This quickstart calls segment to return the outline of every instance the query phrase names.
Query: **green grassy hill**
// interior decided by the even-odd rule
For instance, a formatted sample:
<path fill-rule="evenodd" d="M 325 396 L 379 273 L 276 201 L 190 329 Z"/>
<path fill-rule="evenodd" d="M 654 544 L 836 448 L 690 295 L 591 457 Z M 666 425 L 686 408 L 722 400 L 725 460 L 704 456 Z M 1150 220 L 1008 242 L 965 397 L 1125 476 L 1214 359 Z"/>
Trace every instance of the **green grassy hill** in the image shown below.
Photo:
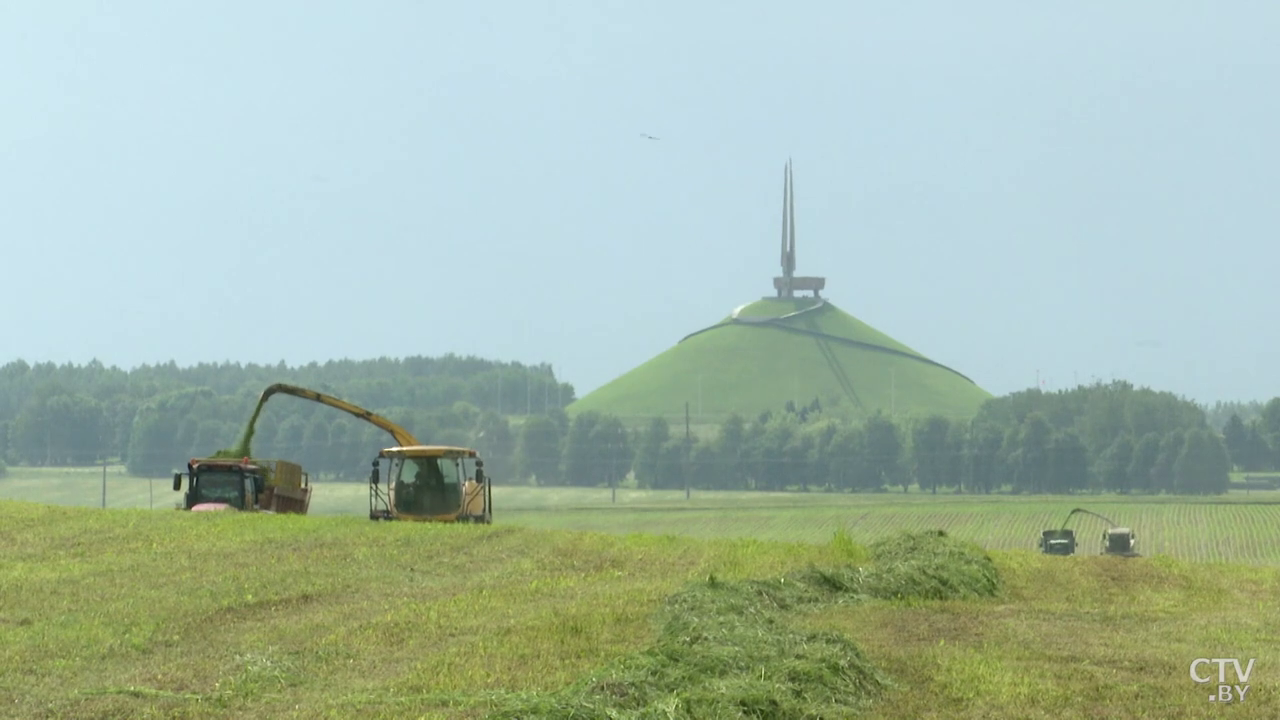
<path fill-rule="evenodd" d="M 1188 563 L 1167 558 L 1048 557 L 1025 551 L 983 553 L 945 539 L 916 538 L 863 548 L 840 534 L 824 545 L 595 534 L 498 526 L 435 526 L 345 518 L 101 510 L 0 502 L 0 668 L 0 718 L 446 718 L 837 717 L 860 706 L 869 718 L 1118 717 L 1175 719 L 1207 716 L 1206 688 L 1189 682 L 1187 664 L 1196 657 L 1257 657 L 1280 641 L 1280 605 L 1261 601 L 1280 590 L 1277 569 Z M 1235 718 L 1271 717 L 1277 680 L 1260 659 L 1248 699 L 1230 713 Z"/>
<path fill-rule="evenodd" d="M 808 310 L 816 301 L 809 299 L 767 299 L 745 306 L 718 324 L 689 336 L 673 347 L 568 406 L 569 413 L 595 410 L 633 419 L 656 416 L 683 417 L 686 401 L 696 418 L 717 420 L 733 412 L 751 416 L 768 409 L 781 409 L 790 399 L 801 405 L 818 398 L 827 413 L 861 419 L 878 409 L 898 415 L 939 413 L 954 418 L 971 416 L 991 395 L 963 375 L 939 365 L 828 303 Z"/>

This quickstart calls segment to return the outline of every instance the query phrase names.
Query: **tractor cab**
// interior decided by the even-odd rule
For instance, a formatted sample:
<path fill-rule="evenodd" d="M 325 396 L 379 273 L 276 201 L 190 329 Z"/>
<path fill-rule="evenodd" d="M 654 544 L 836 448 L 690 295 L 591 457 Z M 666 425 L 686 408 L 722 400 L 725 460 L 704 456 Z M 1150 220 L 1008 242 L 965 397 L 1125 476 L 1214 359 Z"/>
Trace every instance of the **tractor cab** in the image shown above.
<path fill-rule="evenodd" d="M 1073 529 L 1056 529 L 1044 530 L 1040 539 L 1039 544 L 1042 553 L 1067 556 L 1075 554 L 1076 540 Z"/>
<path fill-rule="evenodd" d="M 188 489 L 184 496 L 180 509 L 193 511 L 248 510 L 256 509 L 264 487 L 264 473 L 262 468 L 246 459 L 241 461 L 214 459 L 193 459 L 187 464 Z M 180 491 L 183 473 L 175 473 L 173 477 L 173 491 Z"/>
<path fill-rule="evenodd" d="M 1104 531 L 1102 535 L 1102 552 L 1106 555 L 1135 556 L 1136 536 L 1130 528 L 1113 527 Z"/>
<path fill-rule="evenodd" d="M 491 491 L 483 469 L 483 462 L 474 449 L 444 446 L 410 446 L 385 449 L 374 462 L 370 477 L 370 519 L 491 523 Z M 380 459 L 388 458 L 384 489 L 380 471 Z"/>

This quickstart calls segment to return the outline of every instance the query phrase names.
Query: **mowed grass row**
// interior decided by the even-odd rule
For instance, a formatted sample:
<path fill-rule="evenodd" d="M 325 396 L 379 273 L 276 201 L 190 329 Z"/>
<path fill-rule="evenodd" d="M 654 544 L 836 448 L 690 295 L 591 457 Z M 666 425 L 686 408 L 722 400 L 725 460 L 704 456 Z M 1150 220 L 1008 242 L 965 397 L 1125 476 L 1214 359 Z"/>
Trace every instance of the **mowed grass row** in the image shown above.
<path fill-rule="evenodd" d="M 994 554 L 1005 585 L 1003 596 L 991 603 L 943 602 L 906 607 L 882 604 L 860 607 L 839 607 L 810 616 L 810 627 L 856 637 L 869 659 L 895 680 L 895 688 L 864 716 L 869 719 L 953 720 L 963 718 L 1117 718 L 1155 720 L 1222 717 L 1275 718 L 1280 707 L 1280 683 L 1261 669 L 1274 666 L 1280 607 L 1268 599 L 1280 590 L 1280 570 L 1233 565 L 1190 563 L 1169 558 L 1054 557 L 1016 551 Z M 1245 701 L 1225 708 L 1207 699 L 1216 688 L 1190 682 L 1189 664 L 1199 657 L 1256 658 Z"/>
<path fill-rule="evenodd" d="M 840 529 L 857 542 L 868 543 L 897 531 L 939 529 L 992 550 L 1035 549 L 1041 531 L 1061 526 L 1072 508 L 1087 508 L 1137 532 L 1139 553 L 1202 562 L 1280 564 L 1280 492 L 1234 492 L 1222 498 L 1182 498 L 1129 496 L 1025 497 L 906 493 L 855 494 L 718 492 L 695 491 L 687 501 L 683 491 L 618 490 L 616 504 L 607 488 L 543 488 L 499 486 L 493 488 L 496 524 L 621 534 L 638 533 L 706 538 L 741 537 L 789 542 L 825 543 Z M 102 503 L 102 469 L 22 469 L 0 480 L 0 499 L 97 508 Z M 107 507 L 171 509 L 180 497 L 165 478 L 152 481 L 127 476 L 119 469 L 107 469 Z M 368 508 L 368 487 L 360 483 L 317 483 L 311 514 L 365 516 Z M 1104 521 L 1079 513 L 1071 519 L 1083 554 L 1099 554 Z"/>

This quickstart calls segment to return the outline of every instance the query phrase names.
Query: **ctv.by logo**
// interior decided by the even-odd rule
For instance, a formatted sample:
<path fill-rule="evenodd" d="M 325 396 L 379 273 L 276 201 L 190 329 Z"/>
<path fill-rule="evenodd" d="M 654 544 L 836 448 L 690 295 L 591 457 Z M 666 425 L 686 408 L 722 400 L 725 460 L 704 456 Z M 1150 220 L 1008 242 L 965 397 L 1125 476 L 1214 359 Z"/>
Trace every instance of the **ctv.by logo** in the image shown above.
<path fill-rule="evenodd" d="M 1206 677 L 1200 675 L 1198 669 L 1203 665 L 1217 664 L 1218 668 L 1218 684 L 1216 692 L 1209 694 L 1209 702 L 1218 702 L 1229 703 L 1236 699 L 1242 703 L 1249 688 L 1248 681 L 1253 669 L 1256 659 L 1248 659 L 1247 665 L 1242 671 L 1240 659 L 1236 658 L 1227 659 L 1221 658 L 1215 659 L 1199 658 L 1191 662 L 1189 672 L 1192 680 L 1199 684 L 1212 683 L 1212 676 Z M 1235 685 L 1227 683 L 1226 672 L 1228 665 L 1233 667 L 1236 679 L 1242 684 Z"/>

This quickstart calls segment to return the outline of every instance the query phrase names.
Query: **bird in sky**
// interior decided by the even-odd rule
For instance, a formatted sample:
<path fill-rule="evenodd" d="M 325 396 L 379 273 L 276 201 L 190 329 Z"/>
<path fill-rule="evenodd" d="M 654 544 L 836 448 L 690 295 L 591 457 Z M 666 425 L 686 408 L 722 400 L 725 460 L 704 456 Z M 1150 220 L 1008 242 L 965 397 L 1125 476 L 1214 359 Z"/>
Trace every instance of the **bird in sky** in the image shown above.
<path fill-rule="evenodd" d="M 655 137 L 651 135 L 645 133 L 641 133 L 641 136 L 647 139 L 654 140 L 659 140 L 660 138 Z"/>

